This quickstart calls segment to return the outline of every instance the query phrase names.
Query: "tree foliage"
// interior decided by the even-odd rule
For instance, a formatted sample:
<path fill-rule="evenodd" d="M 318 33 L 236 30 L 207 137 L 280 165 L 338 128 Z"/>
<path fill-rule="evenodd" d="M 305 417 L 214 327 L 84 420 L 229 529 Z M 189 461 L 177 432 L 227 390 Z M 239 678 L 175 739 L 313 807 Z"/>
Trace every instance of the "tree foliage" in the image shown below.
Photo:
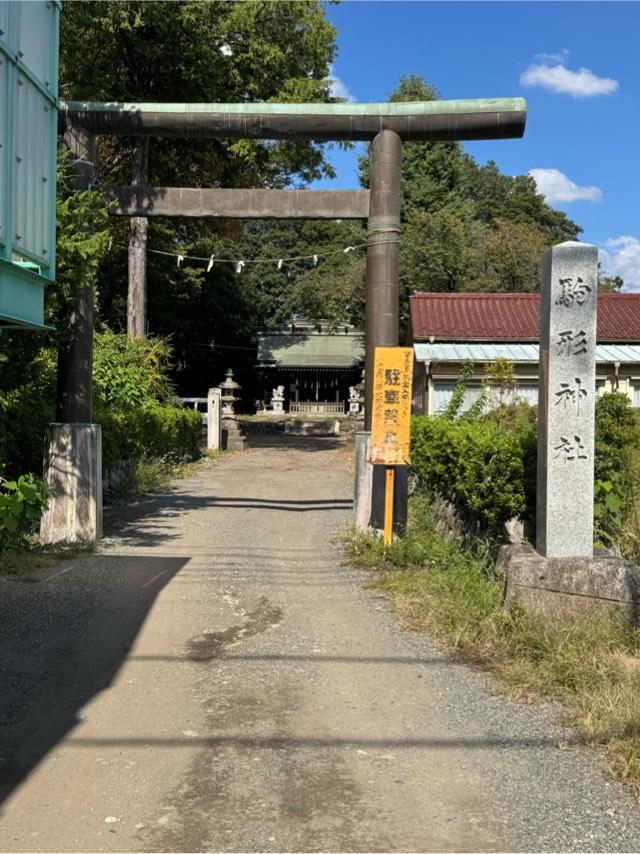
<path fill-rule="evenodd" d="M 61 30 L 61 88 L 63 97 L 77 99 L 182 102 L 297 102 L 332 101 L 329 76 L 336 50 L 335 33 L 319 0 L 274 3 L 261 0 L 250 3 L 206 2 L 143 2 L 136 0 L 64 3 Z M 238 276 L 231 265 L 218 264 L 207 274 L 206 264 L 185 262 L 178 269 L 174 259 L 149 252 L 148 261 L 148 312 L 150 333 L 170 337 L 176 349 L 176 379 L 185 393 L 194 393 L 220 380 L 228 362 L 239 368 L 241 382 L 251 382 L 256 330 L 300 310 L 293 286 L 306 271 L 303 265 L 292 265 L 284 272 L 250 265 Z M 222 187 L 286 187 L 333 175 L 323 145 L 309 141 L 151 139 L 148 182 L 152 185 Z M 148 249 L 177 252 L 185 255 L 253 258 L 301 254 L 314 224 L 251 223 L 181 220 L 150 220 Z M 100 270 L 101 317 L 114 331 L 126 329 L 127 222 L 120 220 L 112 224 L 113 248 Z M 99 137 L 98 180 L 107 184 L 131 182 L 133 140 Z M 326 241 L 334 239 L 329 226 Z M 87 52 L 88 40 L 96 49 Z"/>

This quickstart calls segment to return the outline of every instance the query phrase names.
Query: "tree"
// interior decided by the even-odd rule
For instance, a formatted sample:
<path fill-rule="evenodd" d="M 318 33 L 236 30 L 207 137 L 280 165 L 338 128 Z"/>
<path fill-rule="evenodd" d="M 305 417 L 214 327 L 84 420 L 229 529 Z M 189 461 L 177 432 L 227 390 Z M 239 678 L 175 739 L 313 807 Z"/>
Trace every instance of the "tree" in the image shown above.
<path fill-rule="evenodd" d="M 331 101 L 329 67 L 335 53 L 335 30 L 326 18 L 320 0 L 300 0 L 284 4 L 269 3 L 183 2 L 166 3 L 135 0 L 102 0 L 96 3 L 76 2 L 63 6 L 61 44 L 61 89 L 66 99 L 189 102 L 288 102 Z M 161 139 L 134 143 L 130 140 L 100 137 L 97 181 L 130 184 L 134 159 L 138 164 L 133 176 L 137 184 L 246 187 L 262 186 L 281 187 L 333 174 L 321 144 L 308 141 L 204 140 Z M 130 329 L 137 334 L 145 333 L 145 276 L 149 277 L 150 330 L 164 333 L 177 331 L 168 317 L 160 320 L 153 314 L 155 291 L 172 291 L 174 277 L 182 287 L 190 277 L 184 272 L 176 277 L 166 264 L 144 263 L 146 247 L 164 249 L 178 243 L 188 248 L 207 234 L 213 240 L 226 229 L 213 222 L 161 225 L 142 218 L 132 221 L 128 237 L 123 224 L 115 227 L 114 256 L 108 266 L 120 272 L 117 281 L 103 274 L 104 308 L 119 313 L 106 315 L 111 323 L 121 326 L 125 308 L 120 281 L 125 269 L 122 244 L 128 242 L 132 261 L 129 300 Z M 196 300 L 199 275 L 190 276 Z M 88 40 L 96 49 L 86 51 Z"/>
<path fill-rule="evenodd" d="M 406 222 L 414 209 L 434 213 L 445 208 L 460 215 L 465 209 L 467 173 L 466 156 L 458 142 L 412 142 L 404 144 L 402 163 L 402 219 Z M 397 88 L 388 96 L 388 102 L 412 102 L 437 100 L 440 96 L 436 88 L 428 83 L 419 75 L 401 77 Z M 369 179 L 369 159 L 368 154 L 359 158 L 360 182 L 367 188 Z"/>
<path fill-rule="evenodd" d="M 415 209 L 403 229 L 401 240 L 401 281 L 403 292 L 411 293 L 418 290 L 441 292 L 453 292 L 467 289 L 473 262 L 473 252 L 470 232 L 471 224 L 465 222 L 447 209 L 432 213 Z"/>
<path fill-rule="evenodd" d="M 219 0 L 205 3 L 186 0 L 169 3 L 139 0 L 101 0 L 64 4 L 61 22 L 60 88 L 63 97 L 75 100 L 99 100 L 189 102 L 330 101 L 329 66 L 335 56 L 335 32 L 318 0 L 299 0 L 284 4 L 264 2 L 230 3 Z M 321 145 L 310 142 L 284 142 L 205 140 L 159 140 L 151 144 L 150 179 L 154 184 L 168 184 L 189 177 L 194 185 L 255 186 L 288 183 L 297 175 L 305 181 L 331 173 Z M 108 174 L 129 180 L 131 144 L 103 139 L 100 178 Z"/>
<path fill-rule="evenodd" d="M 599 261 L 598 266 L 598 293 L 615 293 L 620 291 L 624 284 L 624 280 L 620 275 L 612 276 L 605 275 Z"/>
<path fill-rule="evenodd" d="M 467 185 L 473 218 L 492 228 L 500 221 L 505 221 L 533 226 L 543 232 L 549 245 L 568 240 L 576 240 L 582 229 L 562 212 L 551 208 L 537 191 L 534 179 L 528 175 L 509 176 L 501 173 L 496 163 L 490 159 L 485 166 L 478 165 L 471 157 L 466 162 L 468 173 Z"/>
<path fill-rule="evenodd" d="M 549 245 L 545 233 L 539 228 L 530 224 L 497 219 L 493 228 L 485 230 L 483 239 L 478 246 L 474 254 L 473 273 L 463 290 L 495 292 L 533 292 L 539 289 L 539 270 L 542 256 Z"/>
<path fill-rule="evenodd" d="M 496 408 L 501 410 L 505 407 L 514 403 L 517 384 L 514 364 L 506 358 L 498 357 L 492 362 L 487 364 L 485 368 L 485 376 L 483 380 L 483 385 L 487 393 L 487 398 L 486 402 L 490 408 Z"/>

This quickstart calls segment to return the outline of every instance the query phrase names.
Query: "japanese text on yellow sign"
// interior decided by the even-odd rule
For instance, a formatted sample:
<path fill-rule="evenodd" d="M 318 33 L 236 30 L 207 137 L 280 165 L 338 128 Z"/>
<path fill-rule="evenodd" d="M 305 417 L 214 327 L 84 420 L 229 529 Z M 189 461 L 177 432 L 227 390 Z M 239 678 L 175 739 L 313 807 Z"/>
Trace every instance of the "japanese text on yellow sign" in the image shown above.
<path fill-rule="evenodd" d="M 373 390 L 372 421 L 370 462 L 387 466 L 409 464 L 410 426 L 412 387 L 413 348 L 391 347 L 377 347 L 375 351 Z"/>

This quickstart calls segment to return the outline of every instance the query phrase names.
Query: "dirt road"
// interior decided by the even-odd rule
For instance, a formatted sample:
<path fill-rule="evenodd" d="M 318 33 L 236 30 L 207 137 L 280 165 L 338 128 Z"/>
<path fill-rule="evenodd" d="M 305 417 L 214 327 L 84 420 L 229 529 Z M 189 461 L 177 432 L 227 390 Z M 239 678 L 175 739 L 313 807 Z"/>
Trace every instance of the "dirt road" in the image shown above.
<path fill-rule="evenodd" d="M 3 628 L 0 647 L 2 665 L 0 779 L 6 799 L 0 815 L 0 851 L 353 851 L 640 850 L 640 809 L 605 773 L 605 762 L 558 725 L 553 708 L 513 705 L 497 694 L 489 678 L 447 660 L 425 638 L 400 631 L 382 600 L 362 588 L 362 574 L 343 568 L 335 538 L 350 517 L 352 478 L 335 440 L 292 439 L 237 455 L 134 506 L 105 551 L 50 568 L 28 581 L 0 580 Z"/>

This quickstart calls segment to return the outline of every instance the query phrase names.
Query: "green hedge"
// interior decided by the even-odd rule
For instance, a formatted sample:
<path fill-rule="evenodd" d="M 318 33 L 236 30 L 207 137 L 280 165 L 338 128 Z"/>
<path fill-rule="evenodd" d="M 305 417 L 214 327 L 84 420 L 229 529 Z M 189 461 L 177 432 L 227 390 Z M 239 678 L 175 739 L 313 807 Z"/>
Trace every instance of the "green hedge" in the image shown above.
<path fill-rule="evenodd" d="M 481 417 L 414 417 L 412 424 L 412 464 L 424 486 L 445 496 L 479 519 L 482 525 L 491 532 L 497 532 L 505 521 L 514 516 L 535 517 L 537 437 L 536 410 L 527 406 L 504 408 Z M 595 481 L 612 484 L 606 488 L 615 492 L 625 513 L 632 509 L 636 488 L 637 467 L 633 463 L 633 457 L 640 447 L 640 421 L 627 396 L 619 393 L 607 393 L 597 399 L 595 414 Z"/>
<path fill-rule="evenodd" d="M 113 469 L 118 462 L 146 457 L 151 458 L 170 457 L 177 458 L 195 455 L 202 436 L 202 416 L 194 410 L 168 406 L 156 405 L 142 408 L 136 408 L 125 411 L 109 411 L 102 413 L 98 420 L 102 424 L 103 434 L 103 465 L 106 470 Z"/>
<path fill-rule="evenodd" d="M 510 518 L 523 515 L 527 508 L 527 497 L 525 459 L 530 459 L 530 450 L 532 429 L 508 432 L 492 421 L 461 420 L 451 421 L 437 417 L 419 416 L 412 419 L 411 460 L 423 486 L 440 493 L 462 506 L 464 510 L 476 517 L 487 530 L 496 531 Z"/>

